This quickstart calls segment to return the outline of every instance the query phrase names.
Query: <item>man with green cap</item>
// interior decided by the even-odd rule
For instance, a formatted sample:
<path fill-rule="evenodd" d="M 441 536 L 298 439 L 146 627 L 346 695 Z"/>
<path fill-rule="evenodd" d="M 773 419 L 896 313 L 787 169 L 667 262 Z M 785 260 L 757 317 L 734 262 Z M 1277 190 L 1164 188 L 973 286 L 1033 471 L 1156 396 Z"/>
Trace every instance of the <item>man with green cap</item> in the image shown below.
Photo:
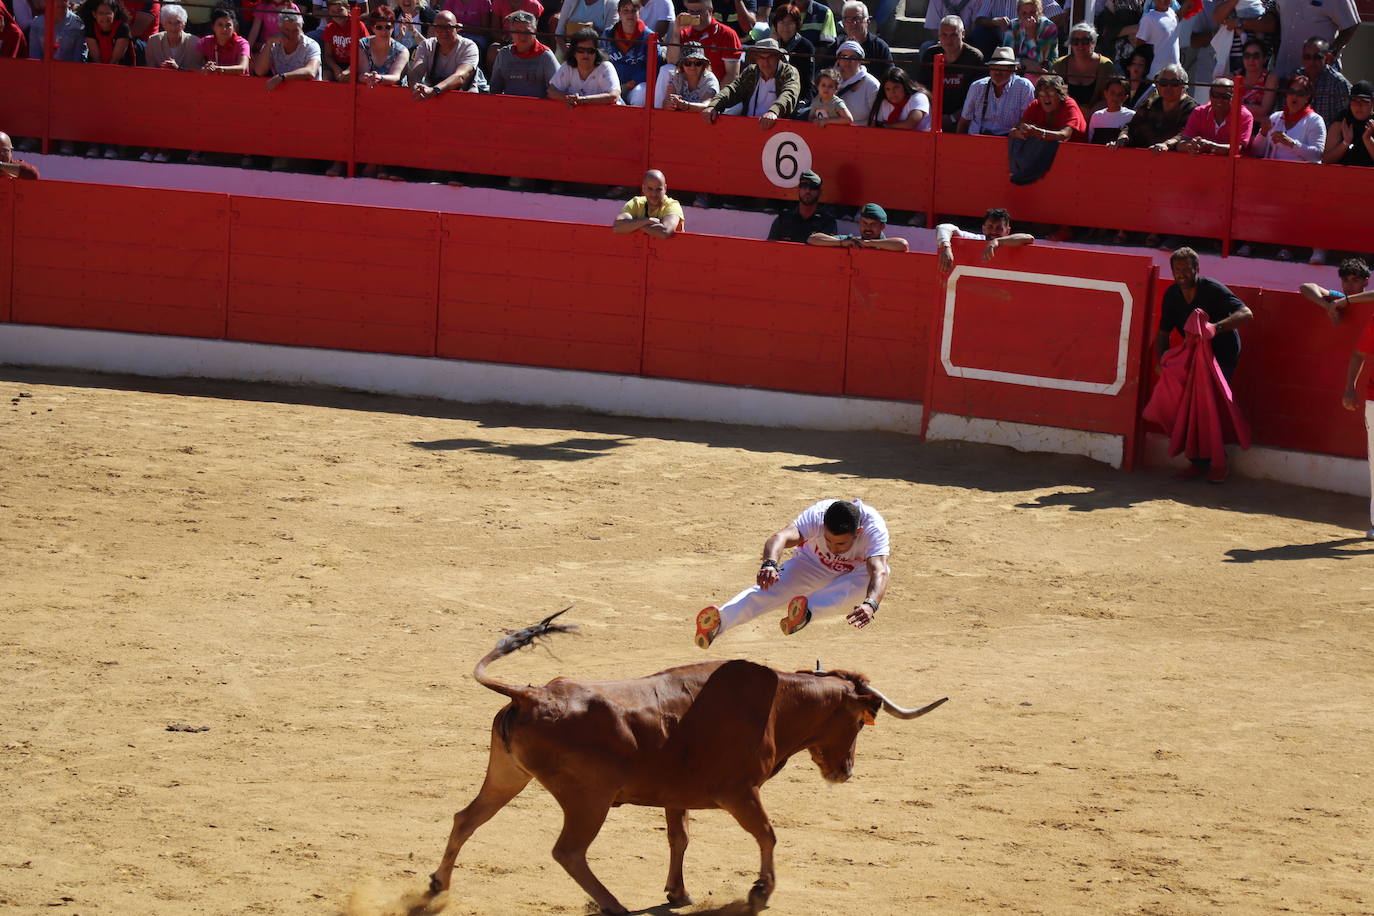
<path fill-rule="evenodd" d="M 833 217 L 819 210 L 822 182 L 821 178 L 815 171 L 807 170 L 801 173 L 797 190 L 797 205 L 795 209 L 782 212 L 774 219 L 768 235 L 768 240 L 778 240 L 805 244 L 810 236 L 817 233 L 834 235 L 838 232 L 836 221 Z"/>
<path fill-rule="evenodd" d="M 909 248 L 908 242 L 901 238 L 887 238 L 883 232 L 888 220 L 885 210 L 879 204 L 870 202 L 861 207 L 859 223 L 860 232 L 858 236 L 850 235 L 837 235 L 818 232 L 812 234 L 807 240 L 808 244 L 826 247 L 849 247 L 901 252 L 907 252 Z"/>

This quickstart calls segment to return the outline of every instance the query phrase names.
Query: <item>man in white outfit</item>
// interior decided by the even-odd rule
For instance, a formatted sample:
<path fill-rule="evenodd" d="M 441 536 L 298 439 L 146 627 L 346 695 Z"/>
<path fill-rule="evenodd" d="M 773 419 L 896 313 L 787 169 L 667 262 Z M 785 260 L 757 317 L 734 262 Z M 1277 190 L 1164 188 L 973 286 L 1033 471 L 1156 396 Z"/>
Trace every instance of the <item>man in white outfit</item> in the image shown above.
<path fill-rule="evenodd" d="M 765 613 L 787 607 L 779 626 L 789 636 L 806 626 L 816 616 L 827 616 L 847 611 L 846 620 L 857 629 L 867 626 L 877 613 L 889 580 L 889 537 L 885 522 L 879 512 L 857 500 L 824 499 L 807 508 L 792 523 L 770 536 L 763 547 L 762 563 L 754 586 L 745 589 L 721 607 L 710 606 L 697 613 L 695 643 L 704 650 L 726 630 Z M 783 550 L 797 548 L 787 563 L 780 565 Z"/>

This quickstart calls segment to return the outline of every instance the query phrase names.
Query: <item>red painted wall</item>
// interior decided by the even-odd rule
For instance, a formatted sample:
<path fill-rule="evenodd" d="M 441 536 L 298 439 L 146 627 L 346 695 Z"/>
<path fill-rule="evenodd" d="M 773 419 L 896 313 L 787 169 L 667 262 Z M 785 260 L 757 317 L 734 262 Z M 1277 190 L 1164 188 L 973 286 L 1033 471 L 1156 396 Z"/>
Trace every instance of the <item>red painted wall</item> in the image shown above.
<path fill-rule="evenodd" d="M 14 186 L 16 181 L 5 180 L 0 182 L 0 322 L 11 321 L 11 300 L 13 273 Z"/>

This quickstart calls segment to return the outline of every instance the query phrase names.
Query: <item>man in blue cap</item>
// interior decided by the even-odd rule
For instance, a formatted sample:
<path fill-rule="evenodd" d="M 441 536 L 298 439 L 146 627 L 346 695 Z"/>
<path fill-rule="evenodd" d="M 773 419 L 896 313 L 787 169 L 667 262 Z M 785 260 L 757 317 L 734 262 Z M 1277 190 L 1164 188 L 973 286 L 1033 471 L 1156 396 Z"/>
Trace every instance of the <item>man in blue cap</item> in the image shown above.
<path fill-rule="evenodd" d="M 809 237 L 817 232 L 834 236 L 838 232 L 835 218 L 819 210 L 822 182 L 821 178 L 815 171 L 807 170 L 801 173 L 797 190 L 797 206 L 778 215 L 773 222 L 768 235 L 768 240 L 778 240 L 805 244 Z"/>
<path fill-rule="evenodd" d="M 907 252 L 909 248 L 907 240 L 900 238 L 887 238 L 883 232 L 888 220 L 885 210 L 879 204 L 870 202 L 864 205 L 860 210 L 859 235 L 836 235 L 818 232 L 812 234 L 807 240 L 808 244 L 826 247 L 841 247 L 862 248 L 901 252 Z"/>

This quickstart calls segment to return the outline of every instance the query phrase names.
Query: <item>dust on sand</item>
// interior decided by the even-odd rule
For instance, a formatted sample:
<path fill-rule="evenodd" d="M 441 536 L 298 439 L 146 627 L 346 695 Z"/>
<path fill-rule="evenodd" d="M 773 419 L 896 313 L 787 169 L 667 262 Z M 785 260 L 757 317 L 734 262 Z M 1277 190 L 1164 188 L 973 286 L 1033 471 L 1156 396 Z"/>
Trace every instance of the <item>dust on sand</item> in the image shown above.
<path fill-rule="evenodd" d="M 832 789 L 799 757 L 763 790 L 779 839 L 774 913 L 1374 913 L 1370 841 L 1374 598 L 1362 500 L 1237 479 L 1221 487 L 1116 471 L 1085 461 L 879 435 L 831 434 L 627 419 L 231 384 L 139 380 L 9 369 L 0 372 L 0 589 L 3 741 L 0 747 L 0 906 L 15 912 L 152 914 L 337 913 L 370 881 L 382 907 L 424 887 L 457 811 L 478 789 L 497 697 L 468 675 L 503 629 L 524 626 L 572 602 L 583 636 L 501 662 L 508 681 L 635 676 L 703 657 L 744 657 L 783 668 L 857 668 L 903 705 L 953 697 L 931 717 L 864 730 L 853 780 Z M 893 584 L 876 625 L 861 632 L 824 620 L 785 640 L 771 618 L 730 633 L 705 654 L 691 644 L 693 613 L 750 581 L 762 540 L 814 498 L 858 495 L 883 511 L 893 532 Z M 533 784 L 466 845 L 446 914 L 583 913 L 588 901 L 548 855 L 562 819 L 552 799 Z M 668 852 L 661 812 L 627 807 L 613 812 L 592 851 L 592 868 L 630 908 L 660 907 Z M 687 885 L 707 911 L 741 898 L 757 872 L 756 846 L 726 814 L 695 816 Z"/>

